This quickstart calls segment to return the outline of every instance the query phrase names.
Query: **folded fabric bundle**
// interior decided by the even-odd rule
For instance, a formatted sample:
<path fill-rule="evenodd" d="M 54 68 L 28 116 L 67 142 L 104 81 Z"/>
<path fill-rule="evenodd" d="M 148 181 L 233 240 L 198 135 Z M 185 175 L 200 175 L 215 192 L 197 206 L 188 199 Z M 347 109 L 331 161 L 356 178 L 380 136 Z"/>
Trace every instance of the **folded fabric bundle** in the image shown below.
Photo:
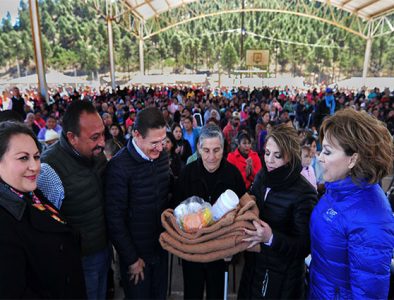
<path fill-rule="evenodd" d="M 162 224 L 166 231 L 162 233 L 159 240 L 164 249 L 186 260 L 196 262 L 209 262 L 225 258 L 236 254 L 245 250 L 259 252 L 261 247 L 257 245 L 252 248 L 248 249 L 250 243 L 241 241 L 245 238 L 244 229 L 255 229 L 252 223 L 253 220 L 258 220 L 259 212 L 255 201 L 248 193 L 241 197 L 240 202 L 237 208 L 229 212 L 214 224 L 208 227 L 202 228 L 194 233 L 187 233 L 182 230 L 177 223 L 172 209 L 168 209 L 164 211 L 161 217 Z"/>

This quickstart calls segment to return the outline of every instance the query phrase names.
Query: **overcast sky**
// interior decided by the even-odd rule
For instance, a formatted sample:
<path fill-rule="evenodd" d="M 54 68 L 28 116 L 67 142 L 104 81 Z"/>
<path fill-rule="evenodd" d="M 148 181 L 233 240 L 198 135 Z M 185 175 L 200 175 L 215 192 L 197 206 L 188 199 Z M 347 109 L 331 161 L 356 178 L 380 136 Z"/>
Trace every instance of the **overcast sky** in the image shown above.
<path fill-rule="evenodd" d="M 8 10 L 11 14 L 13 24 L 16 20 L 17 13 L 19 2 L 20 4 L 20 0 L 0 0 L 0 19 L 1 19 L 6 16 Z"/>

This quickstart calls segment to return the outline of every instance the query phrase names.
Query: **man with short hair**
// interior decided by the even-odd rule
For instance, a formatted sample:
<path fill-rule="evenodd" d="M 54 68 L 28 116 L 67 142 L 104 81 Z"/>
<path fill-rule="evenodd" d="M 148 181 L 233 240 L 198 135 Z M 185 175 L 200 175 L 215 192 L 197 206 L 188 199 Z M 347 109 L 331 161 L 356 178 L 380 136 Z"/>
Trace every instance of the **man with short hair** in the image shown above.
<path fill-rule="evenodd" d="M 43 153 L 41 171 L 38 181 L 38 185 L 48 199 L 59 209 L 66 220 L 80 235 L 82 260 L 88 299 L 104 299 L 106 295 L 107 274 L 110 263 L 110 254 L 104 215 L 103 177 L 106 164 L 106 159 L 103 153 L 104 145 L 104 126 L 100 116 L 91 102 L 78 100 L 70 104 L 63 118 L 63 130 L 60 136 L 60 141 Z"/>
<path fill-rule="evenodd" d="M 10 102 L 9 103 L 8 109 L 13 111 L 17 113 L 24 119 L 26 118 L 25 105 L 25 99 L 21 96 L 20 91 L 18 87 L 14 87 L 13 90 L 13 97 L 12 97 Z"/>
<path fill-rule="evenodd" d="M 188 116 L 183 119 L 183 130 L 182 128 L 183 134 L 183 138 L 188 141 L 191 147 L 193 154 L 196 150 L 196 142 L 199 136 L 199 131 L 197 128 L 193 128 L 193 118 L 192 116 Z"/>
<path fill-rule="evenodd" d="M 119 255 L 122 281 L 126 299 L 165 299 L 167 286 L 168 253 L 161 248 L 159 241 L 159 236 L 162 231 L 160 218 L 163 211 L 169 206 L 168 197 L 170 181 L 169 162 L 168 156 L 162 147 L 166 141 L 166 123 L 162 113 L 156 108 L 151 107 L 143 110 L 138 113 L 134 123 L 133 134 L 126 147 L 122 148 L 110 161 L 107 168 L 105 193 L 106 197 L 106 212 L 109 234 L 111 240 Z"/>

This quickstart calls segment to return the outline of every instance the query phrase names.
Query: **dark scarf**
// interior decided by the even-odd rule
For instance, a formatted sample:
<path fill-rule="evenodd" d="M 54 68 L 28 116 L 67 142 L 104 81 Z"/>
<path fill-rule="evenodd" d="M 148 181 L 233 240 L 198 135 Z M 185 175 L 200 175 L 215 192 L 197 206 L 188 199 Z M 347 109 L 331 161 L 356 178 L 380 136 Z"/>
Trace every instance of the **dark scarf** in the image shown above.
<path fill-rule="evenodd" d="M 268 187 L 275 190 L 282 189 L 282 188 L 290 186 L 296 182 L 301 175 L 302 166 L 300 161 L 297 161 L 293 169 L 289 163 L 282 166 L 270 172 L 267 169 L 265 164 L 263 164 L 262 171 L 263 179 L 263 183 Z"/>

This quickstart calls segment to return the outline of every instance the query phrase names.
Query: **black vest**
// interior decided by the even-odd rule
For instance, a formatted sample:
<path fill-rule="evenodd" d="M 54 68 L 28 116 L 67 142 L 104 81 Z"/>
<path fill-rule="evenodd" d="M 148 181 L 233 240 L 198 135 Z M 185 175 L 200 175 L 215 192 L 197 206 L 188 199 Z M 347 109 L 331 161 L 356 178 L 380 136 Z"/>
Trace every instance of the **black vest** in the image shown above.
<path fill-rule="evenodd" d="M 107 160 L 103 154 L 93 160 L 89 160 L 78 155 L 71 147 L 62 133 L 59 142 L 55 144 L 42 154 L 42 161 L 50 165 L 56 172 L 60 178 L 64 187 L 65 195 L 60 211 L 67 220 L 81 235 L 82 253 L 83 256 L 93 254 L 105 248 L 108 244 L 104 212 L 103 177 Z"/>
<path fill-rule="evenodd" d="M 18 113 L 21 117 L 25 118 L 26 116 L 26 114 L 24 108 L 25 102 L 23 98 L 22 97 L 16 98 L 15 96 L 11 98 L 12 104 L 12 111 L 14 111 Z"/>

